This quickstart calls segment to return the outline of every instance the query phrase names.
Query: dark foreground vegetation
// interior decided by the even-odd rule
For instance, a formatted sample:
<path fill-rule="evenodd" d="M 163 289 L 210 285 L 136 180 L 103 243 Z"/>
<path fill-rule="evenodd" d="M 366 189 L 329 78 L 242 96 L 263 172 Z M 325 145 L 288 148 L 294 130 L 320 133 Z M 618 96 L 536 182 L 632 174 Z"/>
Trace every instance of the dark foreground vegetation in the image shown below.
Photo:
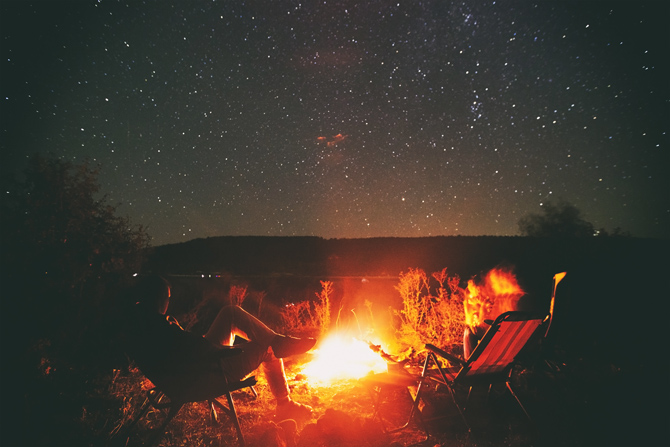
<path fill-rule="evenodd" d="M 473 430 L 467 433 L 443 389 L 433 390 L 426 415 L 447 415 L 429 426 L 428 446 L 591 446 L 666 445 L 668 437 L 668 365 L 666 341 L 668 241 L 617 237 L 456 237 L 329 240 L 310 238 L 222 237 L 152 248 L 143 229 L 115 216 L 115 210 L 102 199 L 94 200 L 95 172 L 89 168 L 36 159 L 24 184 L 3 197 L 1 296 L 2 331 L 0 444 L 12 446 L 84 446 L 119 445 L 116 436 L 140 404 L 146 381 L 125 354 L 119 339 L 131 301 L 127 289 L 135 273 L 159 273 L 169 278 L 174 292 L 170 312 L 193 332 L 203 333 L 220 305 L 244 294 L 244 306 L 279 329 L 287 327 L 281 315 L 287 304 L 316 300 L 324 281 L 332 282 L 332 324 L 350 325 L 354 309 L 365 305 L 389 329 L 397 322 L 389 316 L 389 309 L 403 304 L 396 288 L 401 273 L 415 267 L 430 274 L 445 269 L 462 283 L 499 265 L 513 268 L 526 294 L 520 304 L 525 310 L 548 312 L 552 275 L 567 270 L 568 274 L 558 289 L 554 324 L 545 347 L 516 370 L 517 389 L 535 422 L 530 425 L 507 396 L 494 389 L 487 404 L 485 390 L 476 390 L 468 411 Z M 369 392 L 361 381 L 352 380 L 325 386 L 311 385 L 300 372 L 308 357 L 292 359 L 286 366 L 294 398 L 314 406 L 314 419 L 297 427 L 298 446 L 394 446 L 421 443 L 426 434 L 415 426 L 395 435 L 385 436 L 373 416 Z M 161 445 L 214 446 L 235 445 L 234 432 L 223 416 L 223 426 L 209 426 L 206 405 L 187 405 L 168 428 Z M 260 375 L 257 401 L 241 391 L 236 397 L 243 427 L 251 446 L 271 446 L 281 430 L 270 422 L 273 405 L 268 389 Z M 160 416 L 152 412 L 129 440 L 140 446 Z M 400 392 L 384 408 L 385 416 L 398 420 L 406 402 Z"/>

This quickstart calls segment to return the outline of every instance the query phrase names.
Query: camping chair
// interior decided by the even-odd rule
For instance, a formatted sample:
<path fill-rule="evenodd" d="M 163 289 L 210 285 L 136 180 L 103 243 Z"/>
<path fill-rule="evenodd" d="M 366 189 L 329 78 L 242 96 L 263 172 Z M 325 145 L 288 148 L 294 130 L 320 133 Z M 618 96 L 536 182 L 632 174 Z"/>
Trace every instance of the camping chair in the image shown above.
<path fill-rule="evenodd" d="M 552 298 L 551 296 L 549 315 L 549 319 L 544 336 L 545 340 L 549 333 L 550 328 L 553 321 L 555 304 L 555 300 L 556 292 L 558 285 L 564 278 L 567 274 L 567 272 L 562 272 L 554 275 L 553 279 Z"/>
<path fill-rule="evenodd" d="M 249 387 L 256 398 L 257 392 L 253 387 L 257 382 L 255 376 L 251 376 L 240 381 L 234 382 L 228 382 L 221 369 L 221 361 L 216 361 L 208 363 L 211 369 L 203 375 L 194 370 L 190 372 L 185 370 L 169 370 L 159 366 L 156 362 L 150 344 L 144 343 L 136 339 L 133 347 L 126 350 L 136 365 L 155 387 L 147 391 L 145 400 L 136 416 L 125 431 L 127 439 L 135 426 L 148 412 L 151 407 L 158 410 L 169 409 L 168 414 L 161 424 L 151 435 L 147 445 L 155 445 L 164 434 L 167 426 L 185 404 L 190 403 L 208 401 L 212 423 L 218 423 L 217 407 L 231 419 L 237 432 L 238 444 L 242 447 L 246 445 L 234 404 L 231 392 Z M 216 359 L 220 360 L 239 353 L 239 348 L 229 347 L 222 347 L 217 355 Z M 227 407 L 218 399 L 226 395 Z"/>
<path fill-rule="evenodd" d="M 512 311 L 500 315 L 491 325 L 480 342 L 466 361 L 459 358 L 431 344 L 425 346 L 428 351 L 420 377 L 412 411 L 416 411 L 420 401 L 423 389 L 428 381 L 446 385 L 451 395 L 452 399 L 468 429 L 471 429 L 465 417 L 465 406 L 460 406 L 456 397 L 455 388 L 460 385 L 470 386 L 470 392 L 473 385 L 485 384 L 490 386 L 496 383 L 504 383 L 507 389 L 514 398 L 527 418 L 531 420 L 528 413 L 511 386 L 512 371 L 517 357 L 522 350 L 529 342 L 538 329 L 548 318 L 539 318 L 523 312 Z M 444 359 L 457 366 L 442 367 L 440 359 Z M 429 367 L 432 362 L 434 367 Z"/>
<path fill-rule="evenodd" d="M 568 272 L 561 272 L 554 275 L 553 280 L 552 296 L 551 297 L 548 321 L 543 335 L 541 341 L 541 361 L 545 368 L 552 373 L 557 373 L 561 372 L 561 365 L 565 366 L 563 363 L 555 358 L 556 351 L 553 340 L 549 339 L 550 331 L 554 317 L 556 295 L 556 291 L 559 283 L 564 279 Z"/>
<path fill-rule="evenodd" d="M 257 382 L 253 375 L 241 381 L 230 384 L 226 383 L 216 391 L 210 392 L 187 394 L 177 392 L 177 397 L 173 397 L 167 392 L 157 386 L 147 391 L 145 399 L 137 415 L 130 424 L 128 428 L 129 434 L 134 427 L 148 412 L 151 407 L 158 410 L 169 409 L 168 414 L 159 427 L 153 433 L 147 445 L 155 445 L 164 433 L 167 426 L 185 404 L 194 402 L 209 401 L 210 415 L 213 423 L 219 422 L 216 407 L 226 413 L 233 423 L 237 433 L 238 443 L 241 447 L 246 445 L 234 404 L 231 392 L 249 387 L 255 396 L 257 396 L 254 386 Z M 222 395 L 226 396 L 228 407 L 221 403 L 218 399 Z"/>
<path fill-rule="evenodd" d="M 496 383 L 505 383 L 509 391 L 519 405 L 526 416 L 530 420 L 528 413 L 512 388 L 510 382 L 513 368 L 516 358 L 539 328 L 548 318 L 535 317 L 526 313 L 513 311 L 502 314 L 493 322 L 480 342 L 466 361 L 454 356 L 431 344 L 426 344 L 425 347 L 428 352 L 420 374 L 411 374 L 406 369 L 399 372 L 378 374 L 366 379 L 377 391 L 374 401 L 377 417 L 384 422 L 378 410 L 382 391 L 389 386 L 396 387 L 407 387 L 413 402 L 406 423 L 386 432 L 394 432 L 406 428 L 415 416 L 419 417 L 419 423 L 425 429 L 425 422 L 419 408 L 424 390 L 429 382 L 445 385 L 449 390 L 451 397 L 468 429 L 470 428 L 464 413 L 466 407 L 460 405 L 456 397 L 455 388 L 461 385 L 469 386 L 471 391 L 472 386 L 480 384 L 489 385 Z M 441 365 L 440 359 L 444 359 L 457 366 L 445 367 Z M 415 388 L 415 392 L 409 391 Z"/>

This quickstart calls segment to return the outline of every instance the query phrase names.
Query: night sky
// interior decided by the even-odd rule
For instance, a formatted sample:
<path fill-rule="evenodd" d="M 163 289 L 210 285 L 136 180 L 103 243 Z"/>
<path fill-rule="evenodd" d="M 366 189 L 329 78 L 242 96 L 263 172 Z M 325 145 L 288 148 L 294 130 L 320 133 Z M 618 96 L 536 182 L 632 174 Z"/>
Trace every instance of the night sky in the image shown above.
<path fill-rule="evenodd" d="M 456 235 L 517 235 L 519 218 L 542 210 L 542 203 L 562 199 L 578 207 L 597 228 L 621 229 L 639 237 L 670 237 L 669 112 L 670 1 L 548 1 L 246 1 L 1 1 L 1 144 L 3 178 L 23 169 L 28 156 L 39 151 L 79 163 L 87 158 L 101 165 L 100 186 L 120 213 L 147 227 L 155 245 L 221 235 L 312 235 L 330 238 Z"/>

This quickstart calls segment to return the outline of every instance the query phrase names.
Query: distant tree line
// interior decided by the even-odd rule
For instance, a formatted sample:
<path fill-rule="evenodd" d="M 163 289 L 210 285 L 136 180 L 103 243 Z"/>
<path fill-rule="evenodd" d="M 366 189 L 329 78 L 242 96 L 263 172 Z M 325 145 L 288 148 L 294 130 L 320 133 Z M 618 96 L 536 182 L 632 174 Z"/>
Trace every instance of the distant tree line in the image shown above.
<path fill-rule="evenodd" d="M 584 219 L 581 212 L 578 208 L 564 200 L 560 200 L 556 203 L 550 202 L 544 204 L 541 214 L 529 214 L 521 218 L 518 223 L 520 234 L 523 236 L 536 237 L 559 237 L 557 238 L 575 237 L 579 238 L 597 236 L 623 236 L 630 237 L 629 233 L 624 232 L 619 228 L 615 228 L 611 233 L 603 228 L 597 230 L 593 224 Z"/>

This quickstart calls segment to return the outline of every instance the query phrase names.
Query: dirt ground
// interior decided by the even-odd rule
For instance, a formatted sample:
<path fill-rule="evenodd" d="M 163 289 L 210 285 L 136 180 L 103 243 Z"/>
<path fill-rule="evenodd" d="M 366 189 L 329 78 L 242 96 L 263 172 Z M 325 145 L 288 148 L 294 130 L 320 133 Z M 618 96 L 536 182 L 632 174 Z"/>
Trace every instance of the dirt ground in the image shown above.
<path fill-rule="evenodd" d="M 405 429 L 392 433 L 384 431 L 406 422 L 411 403 L 407 389 L 402 387 L 388 389 L 376 413 L 372 389 L 367 380 L 345 380 L 325 386 L 312 386 L 301 374 L 301 366 L 310 359 L 300 358 L 287 363 L 286 368 L 293 399 L 311 405 L 314 411 L 311 420 L 297 421 L 295 428 L 274 420 L 271 394 L 262 375 L 258 375 L 257 398 L 245 390 L 234 392 L 235 403 L 248 447 L 292 446 L 305 447 L 333 447 L 464 446 L 598 446 L 661 445 L 667 430 L 663 422 L 664 414 L 649 411 L 644 396 L 626 390 L 637 371 L 593 360 L 571 359 L 569 363 L 540 363 L 515 370 L 514 389 L 533 419 L 527 419 L 504 386 L 474 387 L 465 414 L 470 431 L 459 414 L 446 388 L 433 386 L 426 389 L 425 399 L 420 418 L 415 418 Z M 204 404 L 192 404 L 184 408 L 168 427 L 160 446 L 237 446 L 237 437 L 229 420 L 222 414 L 220 425 L 210 425 L 208 407 Z M 128 440 L 128 445 L 143 445 L 150 431 L 163 415 L 151 412 L 136 428 Z M 121 424 L 127 423 L 142 396 L 142 390 L 135 386 L 131 393 L 134 397 L 125 399 L 126 409 L 113 432 L 122 432 Z M 127 390 L 130 383 L 141 381 L 141 373 L 117 378 L 118 388 Z M 468 389 L 457 390 L 457 399 L 462 403 L 466 401 Z M 100 430 L 98 440 L 109 439 L 112 433 Z M 117 434 L 112 445 L 126 445 L 119 438 L 127 439 Z"/>

